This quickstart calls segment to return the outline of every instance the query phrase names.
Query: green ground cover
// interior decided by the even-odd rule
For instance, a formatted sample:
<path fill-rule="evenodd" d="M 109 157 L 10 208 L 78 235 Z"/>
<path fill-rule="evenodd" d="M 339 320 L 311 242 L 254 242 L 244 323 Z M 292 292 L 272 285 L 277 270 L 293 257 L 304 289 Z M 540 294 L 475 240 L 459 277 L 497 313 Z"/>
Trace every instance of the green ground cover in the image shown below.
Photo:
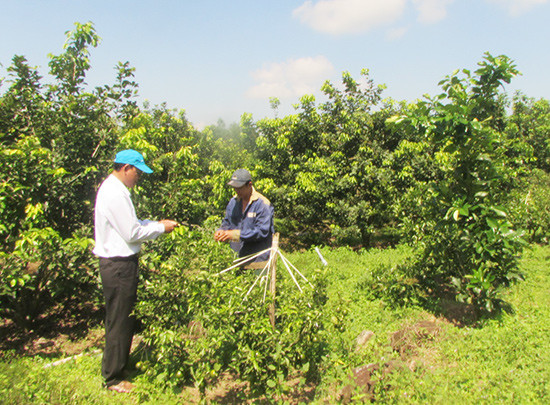
<path fill-rule="evenodd" d="M 550 377 L 550 274 L 548 267 L 550 247 L 534 246 L 524 253 L 520 264 L 526 280 L 513 285 L 502 294 L 512 309 L 494 318 L 465 323 L 452 322 L 417 305 L 391 306 L 371 291 L 375 277 L 410 258 L 412 252 L 407 248 L 353 252 L 348 249 L 320 249 L 329 266 L 321 270 L 316 251 L 288 254 L 290 261 L 307 276 L 312 270 L 326 272 L 328 301 L 325 309 L 335 314 L 335 328 L 321 332 L 328 345 L 327 352 L 320 369 L 321 378 L 317 385 L 304 387 L 305 394 L 284 397 L 289 402 L 331 403 L 347 401 L 360 402 L 371 399 L 383 403 L 546 403 L 550 400 L 548 383 Z M 138 389 L 130 395 L 113 394 L 101 388 L 100 366 L 101 356 L 92 350 L 98 347 L 89 347 L 87 354 L 54 366 L 45 367 L 67 356 L 66 354 L 30 355 L 20 351 L 5 351 L 0 353 L 0 403 L 110 404 L 115 403 L 191 403 L 199 401 L 198 392 L 192 388 L 167 389 L 165 384 L 136 370 L 132 378 Z M 244 386 L 234 381 L 223 381 L 216 387 L 209 387 L 206 396 L 209 403 L 230 403 L 235 400 L 234 390 Z M 362 366 L 370 367 L 366 377 L 368 384 L 351 377 L 354 369 Z M 371 331 L 373 336 L 359 351 L 355 341 L 362 331 Z M 140 359 L 138 351 L 133 357 L 134 363 Z M 297 294 L 293 289 L 283 293 Z M 286 277 L 282 269 L 279 277 Z"/>

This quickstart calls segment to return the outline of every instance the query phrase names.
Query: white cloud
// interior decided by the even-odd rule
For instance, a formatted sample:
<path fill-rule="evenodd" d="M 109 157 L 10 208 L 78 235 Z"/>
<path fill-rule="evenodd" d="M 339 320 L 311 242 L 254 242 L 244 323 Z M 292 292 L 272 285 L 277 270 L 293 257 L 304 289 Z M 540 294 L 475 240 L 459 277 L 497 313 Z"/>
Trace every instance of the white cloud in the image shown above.
<path fill-rule="evenodd" d="M 546 4 L 550 0 L 485 0 L 493 3 L 497 4 L 508 10 L 509 13 L 513 16 L 517 16 L 530 10 L 539 5 Z"/>
<path fill-rule="evenodd" d="M 448 8 L 456 0 L 307 0 L 300 6 L 293 10 L 293 16 L 302 23 L 317 31 L 335 35 L 340 34 L 354 34 L 363 33 L 376 28 L 393 25 L 398 22 L 408 7 L 414 8 L 418 14 L 418 22 L 422 24 L 432 24 L 444 20 L 448 14 Z M 511 15 L 516 16 L 526 12 L 538 6 L 549 3 L 550 0 L 484 0 L 490 3 L 495 4 L 507 10 Z M 406 30 L 402 28 L 392 27 L 387 33 L 387 39 L 396 39 L 404 35 Z"/>
<path fill-rule="evenodd" d="M 297 18 L 303 23 L 318 31 L 333 34 L 361 33 L 376 27 L 385 25 L 396 21 L 403 13 L 408 0 L 321 0 L 315 3 L 309 0 L 293 11 L 293 16 Z"/>
<path fill-rule="evenodd" d="M 389 40 L 396 40 L 402 38 L 406 33 L 409 29 L 409 27 L 399 27 L 397 28 L 393 28 L 388 30 L 386 34 L 386 38 Z"/>
<path fill-rule="evenodd" d="M 328 79 L 334 70 L 333 66 L 327 58 L 323 56 L 307 57 L 296 59 L 291 59 L 285 62 L 268 64 L 261 69 L 252 72 L 252 76 L 258 83 L 247 91 L 247 95 L 252 98 L 256 98 L 265 99 L 271 97 L 277 97 L 282 99 L 286 99 L 294 97 L 300 97 L 306 94 L 311 94 L 319 90 L 323 82 Z"/>
<path fill-rule="evenodd" d="M 455 0 L 412 0 L 413 4 L 419 12 L 418 20 L 422 23 L 435 23 L 440 21 L 444 19 L 447 15 L 447 6 L 451 4 Z"/>

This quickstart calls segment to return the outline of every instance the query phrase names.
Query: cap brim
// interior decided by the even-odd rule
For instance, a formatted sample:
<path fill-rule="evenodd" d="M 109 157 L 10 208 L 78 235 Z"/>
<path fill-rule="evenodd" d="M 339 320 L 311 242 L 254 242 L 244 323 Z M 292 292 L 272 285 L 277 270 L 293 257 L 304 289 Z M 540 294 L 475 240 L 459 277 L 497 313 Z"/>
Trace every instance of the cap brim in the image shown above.
<path fill-rule="evenodd" d="M 248 182 L 246 181 L 242 181 L 230 180 L 227 184 L 232 187 L 237 188 L 239 188 L 243 186 Z"/>
<path fill-rule="evenodd" d="M 149 174 L 153 173 L 153 170 L 148 167 L 148 166 L 143 163 L 141 163 L 134 166 L 143 172 Z"/>

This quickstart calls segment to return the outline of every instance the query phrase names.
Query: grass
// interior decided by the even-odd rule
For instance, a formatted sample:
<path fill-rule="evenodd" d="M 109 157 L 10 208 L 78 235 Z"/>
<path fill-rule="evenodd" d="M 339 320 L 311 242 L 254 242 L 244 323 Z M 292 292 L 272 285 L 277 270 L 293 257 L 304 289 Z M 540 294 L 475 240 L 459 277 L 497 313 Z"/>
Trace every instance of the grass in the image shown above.
<path fill-rule="evenodd" d="M 406 261 L 412 252 L 403 246 L 393 250 L 371 250 L 358 253 L 344 249 L 321 251 L 328 264 L 327 273 L 330 310 L 346 308 L 345 329 L 337 334 L 330 334 L 329 353 L 323 363 L 321 383 L 316 387 L 314 403 L 340 401 L 347 386 L 351 386 L 350 400 L 358 402 L 370 398 L 383 403 L 440 403 L 451 404 L 476 403 L 485 404 L 548 403 L 550 399 L 550 272 L 548 268 L 550 248 L 534 246 L 522 257 L 521 268 L 527 278 L 504 291 L 505 299 L 514 310 L 469 326 L 457 325 L 416 306 L 393 308 L 381 299 L 372 298 L 365 289 L 375 269 L 388 268 Z M 150 380 L 143 374 L 137 374 L 132 381 L 138 386 L 132 395 L 113 394 L 101 388 L 100 366 L 101 356 L 87 355 L 53 367 L 43 367 L 61 357 L 29 357 L 5 351 L 0 356 L 0 403 L 83 404 L 190 403 L 199 399 L 192 390 L 175 391 L 164 389 L 163 384 Z M 310 252 L 288 254 L 291 262 L 305 273 L 321 266 L 316 252 Z M 378 366 L 368 376 L 373 385 L 367 390 L 353 382 L 352 370 L 369 364 Z M 356 350 L 356 338 L 364 329 L 373 332 L 374 336 L 361 351 Z"/>

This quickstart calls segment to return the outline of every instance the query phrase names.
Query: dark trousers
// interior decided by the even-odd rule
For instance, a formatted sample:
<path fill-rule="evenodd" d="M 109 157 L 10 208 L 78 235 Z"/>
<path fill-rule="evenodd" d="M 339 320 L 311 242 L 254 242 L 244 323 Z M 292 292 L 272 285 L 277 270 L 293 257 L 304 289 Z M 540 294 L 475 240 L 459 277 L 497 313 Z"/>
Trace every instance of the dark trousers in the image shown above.
<path fill-rule="evenodd" d="M 243 257 L 257 253 L 264 250 L 272 247 L 272 241 L 273 237 L 271 233 L 267 238 L 254 241 L 249 241 L 242 243 L 242 246 L 239 251 L 239 257 Z M 266 252 L 252 261 L 257 262 L 261 262 L 269 260 L 270 252 Z"/>
<path fill-rule="evenodd" d="M 102 376 L 104 377 L 106 386 L 114 385 L 123 380 L 122 372 L 128 361 L 135 325 L 135 318 L 131 315 L 136 301 L 138 277 L 138 257 L 135 255 L 128 257 L 100 258 L 99 265 L 103 288 L 106 314 L 105 323 L 105 347 L 102 362 Z"/>

